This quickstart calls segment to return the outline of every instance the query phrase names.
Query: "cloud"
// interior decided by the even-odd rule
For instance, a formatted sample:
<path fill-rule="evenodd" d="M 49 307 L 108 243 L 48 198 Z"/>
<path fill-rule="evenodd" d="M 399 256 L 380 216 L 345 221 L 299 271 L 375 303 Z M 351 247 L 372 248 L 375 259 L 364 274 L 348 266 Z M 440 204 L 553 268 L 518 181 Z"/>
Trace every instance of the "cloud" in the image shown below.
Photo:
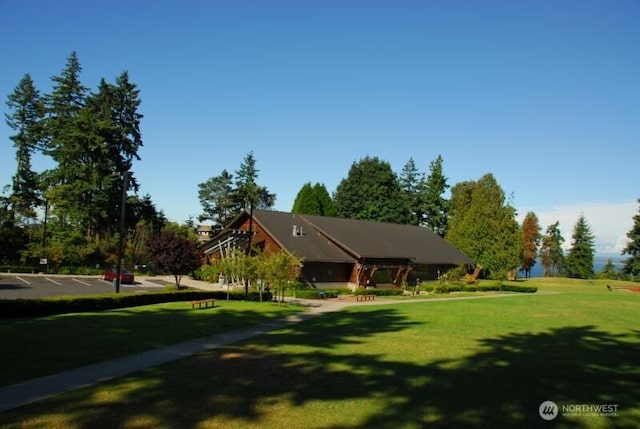
<path fill-rule="evenodd" d="M 626 235 L 633 225 L 633 217 L 637 214 L 638 208 L 637 200 L 619 202 L 588 202 L 557 206 L 549 208 L 519 208 L 518 222 L 521 222 L 527 212 L 532 211 L 537 215 L 543 234 L 548 226 L 558 221 L 560 230 L 565 240 L 564 246 L 567 250 L 571 245 L 571 238 L 574 227 L 581 214 L 584 214 L 594 236 L 594 246 L 597 254 L 619 254 L 628 242 Z"/>

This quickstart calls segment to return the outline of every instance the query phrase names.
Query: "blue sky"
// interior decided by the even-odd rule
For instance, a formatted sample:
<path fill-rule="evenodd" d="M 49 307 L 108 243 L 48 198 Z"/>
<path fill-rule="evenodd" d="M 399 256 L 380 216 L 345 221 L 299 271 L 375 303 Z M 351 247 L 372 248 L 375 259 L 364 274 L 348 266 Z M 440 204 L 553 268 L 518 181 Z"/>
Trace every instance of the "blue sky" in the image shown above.
<path fill-rule="evenodd" d="M 0 0 L 0 97 L 4 102 L 25 73 L 30 73 L 41 92 L 51 91 L 51 77 L 60 73 L 71 51 L 76 51 L 83 67 L 82 83 L 94 90 L 102 77 L 112 82 L 125 69 L 141 91 L 144 146 L 134 170 L 143 188 L 169 219 L 182 222 L 201 213 L 196 186 L 225 169 L 234 172 L 248 153 L 253 150 L 259 172 L 258 182 L 277 194 L 276 210 L 290 211 L 298 190 L 307 182 L 321 182 L 332 193 L 353 162 L 369 155 L 388 161 L 398 174 L 411 156 L 421 171 L 428 172 L 429 163 L 440 154 L 450 185 L 492 172 L 522 216 L 531 209 L 539 216 L 543 228 L 558 220 L 569 245 L 572 227 L 583 212 L 595 232 L 597 252 L 619 252 L 638 208 L 640 173 L 640 4 L 637 0 L 489 1 L 290 1 Z M 0 185 L 8 184 L 16 168 L 9 127 L 0 126 Z M 37 170 L 50 166 L 45 159 L 36 159 Z"/>

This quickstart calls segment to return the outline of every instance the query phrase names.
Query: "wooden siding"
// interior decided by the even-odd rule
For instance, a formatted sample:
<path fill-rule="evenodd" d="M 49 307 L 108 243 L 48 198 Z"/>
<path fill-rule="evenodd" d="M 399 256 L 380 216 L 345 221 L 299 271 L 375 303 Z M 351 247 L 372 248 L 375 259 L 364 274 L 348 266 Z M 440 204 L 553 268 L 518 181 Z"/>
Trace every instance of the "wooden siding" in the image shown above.
<path fill-rule="evenodd" d="M 264 231 L 260 225 L 255 222 L 254 221 L 252 227 L 253 231 L 253 235 L 251 240 L 252 246 L 258 245 L 262 250 L 266 254 L 277 253 L 282 249 L 275 240 L 268 234 Z M 245 231 L 249 231 L 249 217 L 243 223 L 239 225 L 237 229 Z"/>

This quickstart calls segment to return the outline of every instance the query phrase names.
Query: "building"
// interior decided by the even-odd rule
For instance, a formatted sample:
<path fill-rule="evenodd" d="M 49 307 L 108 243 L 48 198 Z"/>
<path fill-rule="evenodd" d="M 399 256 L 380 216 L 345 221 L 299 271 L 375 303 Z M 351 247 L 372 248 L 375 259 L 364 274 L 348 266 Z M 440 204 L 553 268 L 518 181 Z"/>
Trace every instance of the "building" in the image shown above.
<path fill-rule="evenodd" d="M 254 210 L 252 217 L 247 210 L 238 216 L 226 227 L 201 247 L 208 260 L 219 258 L 230 248 L 248 249 L 249 244 L 266 252 L 286 251 L 302 259 L 303 265 L 301 276 L 304 282 L 318 286 L 348 287 L 352 289 L 372 285 L 377 276 L 387 279 L 389 284 L 398 286 L 406 283 L 411 272 L 419 272 L 422 280 L 437 279 L 438 275 L 459 264 L 474 264 L 473 260 L 427 228 L 414 226 L 330 217 L 296 214 L 274 211 Z M 382 271 L 386 271 L 385 276 L 380 276 Z"/>
<path fill-rule="evenodd" d="M 209 241 L 212 237 L 213 235 L 213 225 L 201 224 L 197 227 L 198 242 L 201 243 L 205 243 Z"/>

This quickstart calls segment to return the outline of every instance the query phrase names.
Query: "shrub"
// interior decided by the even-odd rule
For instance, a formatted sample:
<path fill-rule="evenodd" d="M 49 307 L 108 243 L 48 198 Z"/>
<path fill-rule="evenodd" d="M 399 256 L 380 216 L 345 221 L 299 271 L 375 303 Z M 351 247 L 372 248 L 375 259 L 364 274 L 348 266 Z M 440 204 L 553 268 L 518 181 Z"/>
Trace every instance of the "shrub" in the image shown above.
<path fill-rule="evenodd" d="M 436 286 L 432 283 L 427 284 L 423 283 L 420 286 L 420 290 L 426 292 L 433 292 L 435 287 Z"/>
<path fill-rule="evenodd" d="M 67 296 L 35 299 L 0 300 L 0 318 L 4 319 L 46 316 L 50 315 L 80 312 L 91 312 L 171 302 L 197 300 L 211 298 L 222 300 L 227 300 L 227 293 L 223 291 L 211 291 L 182 290 L 178 291 L 165 291 L 161 292 L 100 295 L 72 297 Z M 244 292 L 236 292 L 229 295 L 230 300 L 245 300 Z M 246 299 L 253 301 L 260 301 L 259 292 L 251 292 Z M 270 301 L 272 297 L 270 293 L 263 293 L 263 301 Z"/>
<path fill-rule="evenodd" d="M 403 295 L 403 290 L 396 288 L 392 288 L 390 289 L 368 289 L 358 290 L 353 294 L 358 295 L 366 295 L 387 296 L 399 296 Z"/>
<path fill-rule="evenodd" d="M 514 292 L 529 293 L 533 293 L 537 292 L 538 288 L 534 286 L 519 285 L 515 285 L 507 284 L 505 286 L 504 284 L 502 290 L 507 291 Z"/>

